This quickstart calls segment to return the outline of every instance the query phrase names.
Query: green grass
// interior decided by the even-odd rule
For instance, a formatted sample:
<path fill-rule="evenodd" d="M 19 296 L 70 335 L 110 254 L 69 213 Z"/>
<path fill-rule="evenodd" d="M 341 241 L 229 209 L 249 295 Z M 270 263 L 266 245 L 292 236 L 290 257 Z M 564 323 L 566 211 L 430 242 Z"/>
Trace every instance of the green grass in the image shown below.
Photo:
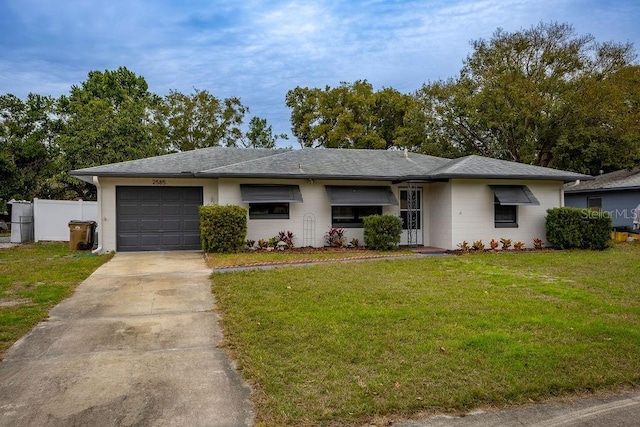
<path fill-rule="evenodd" d="M 482 405 L 507 405 L 563 395 L 639 385 L 640 372 L 640 244 L 622 244 L 603 252 L 575 251 L 509 253 L 319 265 L 309 267 L 213 274 L 213 286 L 225 329 L 226 345 L 245 377 L 253 383 L 259 425 L 358 425 L 379 417 L 394 418 L 424 412 L 465 410 Z"/>
<path fill-rule="evenodd" d="M 18 339 L 30 330 L 33 326 L 47 317 L 48 310 L 72 294 L 76 286 L 92 273 L 95 269 L 110 259 L 110 255 L 95 256 L 85 253 L 70 253 L 67 243 L 38 243 L 34 244 L 22 245 L 0 250 L 0 355 Z"/>

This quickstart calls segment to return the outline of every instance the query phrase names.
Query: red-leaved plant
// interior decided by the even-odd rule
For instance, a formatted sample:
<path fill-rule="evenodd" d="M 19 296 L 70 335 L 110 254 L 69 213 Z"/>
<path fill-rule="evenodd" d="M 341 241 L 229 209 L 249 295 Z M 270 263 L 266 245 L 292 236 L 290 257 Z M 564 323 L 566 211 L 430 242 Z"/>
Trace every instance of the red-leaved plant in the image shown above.
<path fill-rule="evenodd" d="M 344 246 L 345 240 L 345 228 L 330 228 L 325 234 L 325 242 L 327 246 L 334 247 L 340 247 Z"/>

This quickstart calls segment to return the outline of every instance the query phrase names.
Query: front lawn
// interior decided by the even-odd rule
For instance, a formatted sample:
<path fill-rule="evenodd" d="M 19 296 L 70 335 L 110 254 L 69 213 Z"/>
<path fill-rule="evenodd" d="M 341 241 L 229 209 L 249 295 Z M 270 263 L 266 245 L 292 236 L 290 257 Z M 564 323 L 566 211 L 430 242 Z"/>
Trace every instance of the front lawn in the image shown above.
<path fill-rule="evenodd" d="M 208 266 L 215 269 L 247 266 L 288 264 L 324 262 L 339 261 L 353 259 L 388 257 L 397 257 L 413 255 L 412 251 L 405 249 L 400 249 L 389 251 L 378 251 L 361 248 L 297 248 L 293 250 L 289 249 L 281 251 L 277 250 L 268 252 L 264 250 L 225 254 L 210 253 L 206 254 L 206 258 Z"/>
<path fill-rule="evenodd" d="M 213 288 L 222 316 L 227 348 L 236 359 L 243 375 L 253 383 L 258 425 L 357 425 L 376 419 L 410 416 L 421 412 L 460 411 L 483 405 L 504 405 L 599 389 L 639 386 L 640 376 L 640 244 L 620 244 L 605 252 L 567 251 L 511 253 L 487 253 L 463 256 L 389 260 L 213 274 Z"/>
<path fill-rule="evenodd" d="M 48 310 L 72 294 L 76 286 L 92 273 L 95 269 L 111 258 L 111 255 L 94 256 L 87 253 L 70 253 L 67 243 L 34 243 L 0 250 L 0 355 L 18 339 L 30 330 L 33 326 L 47 317 Z"/>

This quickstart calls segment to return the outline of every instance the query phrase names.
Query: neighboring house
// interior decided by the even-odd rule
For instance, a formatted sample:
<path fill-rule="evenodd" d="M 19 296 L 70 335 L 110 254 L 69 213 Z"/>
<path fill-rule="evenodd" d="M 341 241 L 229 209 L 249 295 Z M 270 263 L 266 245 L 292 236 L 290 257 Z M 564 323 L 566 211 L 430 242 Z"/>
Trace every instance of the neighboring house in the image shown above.
<path fill-rule="evenodd" d="M 613 227 L 619 230 L 633 230 L 635 214 L 636 228 L 639 220 L 638 216 L 640 207 L 640 166 L 631 170 L 625 169 L 597 176 L 592 181 L 581 182 L 577 185 L 567 184 L 565 188 L 565 204 L 570 207 L 587 208 L 593 210 L 609 212 L 612 218 Z"/>
<path fill-rule="evenodd" d="M 103 251 L 174 250 L 200 248 L 198 205 L 241 205 L 248 209 L 248 238 L 256 240 L 275 236 L 280 231 L 290 230 L 294 233 L 296 246 L 324 246 L 324 234 L 332 227 L 346 228 L 347 241 L 356 238 L 363 242 L 362 218 L 372 214 L 391 214 L 403 217 L 405 225 L 401 243 L 453 249 L 464 240 L 469 241 L 508 238 L 531 245 L 533 238 L 544 238 L 546 210 L 563 204 L 563 183 L 592 178 L 586 175 L 476 156 L 448 159 L 399 151 L 332 149 L 269 150 L 215 147 L 71 171 L 71 175 L 95 184 L 98 190 L 99 220 L 99 242 Z"/>

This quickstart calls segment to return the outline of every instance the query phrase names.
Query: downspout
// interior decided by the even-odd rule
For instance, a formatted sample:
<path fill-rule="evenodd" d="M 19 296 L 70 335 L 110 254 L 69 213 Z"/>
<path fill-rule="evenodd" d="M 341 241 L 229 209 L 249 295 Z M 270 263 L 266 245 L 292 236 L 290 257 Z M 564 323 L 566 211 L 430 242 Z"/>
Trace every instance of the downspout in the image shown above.
<path fill-rule="evenodd" d="M 103 231 L 104 227 L 103 227 L 102 204 L 102 193 L 100 184 L 97 176 L 93 176 L 93 182 L 97 189 L 98 203 L 98 225 L 100 231 L 98 235 L 99 236 L 98 241 L 99 241 L 97 249 L 92 250 L 92 254 L 98 254 L 102 253 L 103 248 L 102 244 L 104 237 Z"/>
<path fill-rule="evenodd" d="M 561 198 L 560 203 L 560 207 L 565 207 L 565 202 L 564 204 L 565 196 L 565 190 L 568 189 L 573 188 L 579 185 L 580 184 L 580 180 L 578 179 L 570 185 L 565 188 L 563 187 L 561 190 L 562 197 Z"/>
<path fill-rule="evenodd" d="M 570 185 L 566 187 L 569 188 L 567 189 L 575 187 L 579 185 L 581 181 L 578 179 Z"/>

